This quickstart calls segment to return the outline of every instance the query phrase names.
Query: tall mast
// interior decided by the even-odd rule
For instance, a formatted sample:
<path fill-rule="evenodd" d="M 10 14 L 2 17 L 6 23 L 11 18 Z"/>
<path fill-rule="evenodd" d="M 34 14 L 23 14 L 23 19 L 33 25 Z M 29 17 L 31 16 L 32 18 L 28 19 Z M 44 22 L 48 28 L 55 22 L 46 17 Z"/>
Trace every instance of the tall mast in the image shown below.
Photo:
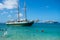
<path fill-rule="evenodd" d="M 26 2 L 24 0 L 24 16 L 25 20 L 27 20 L 26 9 Z"/>
<path fill-rule="evenodd" d="M 20 21 L 19 9 L 19 0 L 18 1 L 18 21 Z"/>

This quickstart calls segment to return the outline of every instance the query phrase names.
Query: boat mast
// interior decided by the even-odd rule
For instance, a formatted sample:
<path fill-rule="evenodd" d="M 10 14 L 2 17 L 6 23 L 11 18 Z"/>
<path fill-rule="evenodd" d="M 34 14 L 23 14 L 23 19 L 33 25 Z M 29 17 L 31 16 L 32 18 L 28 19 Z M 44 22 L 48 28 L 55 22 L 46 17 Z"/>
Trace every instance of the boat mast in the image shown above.
<path fill-rule="evenodd" d="M 19 0 L 18 1 L 18 21 L 17 19 L 18 23 L 20 20 L 19 9 Z"/>
<path fill-rule="evenodd" d="M 27 20 L 26 9 L 26 2 L 24 0 L 24 16 L 26 22 Z"/>

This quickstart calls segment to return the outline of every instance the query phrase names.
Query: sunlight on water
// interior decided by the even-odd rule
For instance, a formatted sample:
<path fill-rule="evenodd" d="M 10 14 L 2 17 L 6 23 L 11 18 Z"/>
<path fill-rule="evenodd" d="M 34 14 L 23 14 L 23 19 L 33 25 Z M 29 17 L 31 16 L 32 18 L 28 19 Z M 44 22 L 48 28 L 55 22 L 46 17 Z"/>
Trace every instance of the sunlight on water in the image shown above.
<path fill-rule="evenodd" d="M 9 26 L 2 24 L 4 25 L 0 25 L 0 30 L 1 28 L 0 33 L 0 40 L 60 40 L 60 24 L 34 24 L 34 25 L 30 27 L 26 27 L 16 26 Z M 4 33 L 7 35 L 3 36 L 1 35 L 4 35 Z M 42 30 L 43 30 L 43 31 L 42 32 Z"/>

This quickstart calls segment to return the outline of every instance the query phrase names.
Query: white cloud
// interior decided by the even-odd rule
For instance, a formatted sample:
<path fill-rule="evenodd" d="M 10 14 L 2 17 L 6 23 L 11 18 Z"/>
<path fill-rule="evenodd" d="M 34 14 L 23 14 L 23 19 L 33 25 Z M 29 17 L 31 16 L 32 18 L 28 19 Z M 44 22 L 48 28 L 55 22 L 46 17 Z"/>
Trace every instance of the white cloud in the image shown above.
<path fill-rule="evenodd" d="M 4 15 L 8 13 L 8 12 L 5 11 L 0 14 L 3 15 Z"/>
<path fill-rule="evenodd" d="M 13 21 L 14 20 L 11 15 L 8 15 L 8 19 L 9 21 Z"/>
<path fill-rule="evenodd" d="M 5 11 L 2 13 L 6 14 L 9 13 Z"/>
<path fill-rule="evenodd" d="M 22 17 L 23 15 L 24 14 L 20 13 L 19 16 Z"/>
<path fill-rule="evenodd" d="M 24 15 L 21 13 L 19 13 L 19 17 L 22 17 Z M 18 17 L 18 14 L 15 15 Z"/>
<path fill-rule="evenodd" d="M 1 11 L 4 7 L 4 6 L 1 2 L 0 4 L 0 9 Z"/>
<path fill-rule="evenodd" d="M 18 3 L 16 2 L 19 0 L 3 0 L 3 3 L 0 3 L 0 10 L 6 8 L 6 9 L 10 9 L 17 8 Z"/>
<path fill-rule="evenodd" d="M 9 15 L 8 14 L 8 18 L 11 18 L 13 16 Z"/>

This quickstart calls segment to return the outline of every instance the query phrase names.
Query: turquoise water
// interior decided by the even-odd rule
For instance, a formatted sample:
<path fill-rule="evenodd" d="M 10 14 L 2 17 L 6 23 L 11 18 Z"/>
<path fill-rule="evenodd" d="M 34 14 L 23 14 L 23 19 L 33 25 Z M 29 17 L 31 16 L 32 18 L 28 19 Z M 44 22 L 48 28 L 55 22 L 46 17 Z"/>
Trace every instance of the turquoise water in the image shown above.
<path fill-rule="evenodd" d="M 35 23 L 37 24 L 32 24 L 34 25 L 27 27 L 29 26 L 23 26 L 15 25 L 11 25 L 9 26 L 4 24 L 0 24 L 0 40 L 60 40 L 60 24 L 49 24 L 39 23 Z M 7 34 L 5 36 L 1 36 L 5 34 L 3 33 L 6 32 L 7 30 Z M 42 30 L 43 30 L 43 31 L 42 32 Z"/>

